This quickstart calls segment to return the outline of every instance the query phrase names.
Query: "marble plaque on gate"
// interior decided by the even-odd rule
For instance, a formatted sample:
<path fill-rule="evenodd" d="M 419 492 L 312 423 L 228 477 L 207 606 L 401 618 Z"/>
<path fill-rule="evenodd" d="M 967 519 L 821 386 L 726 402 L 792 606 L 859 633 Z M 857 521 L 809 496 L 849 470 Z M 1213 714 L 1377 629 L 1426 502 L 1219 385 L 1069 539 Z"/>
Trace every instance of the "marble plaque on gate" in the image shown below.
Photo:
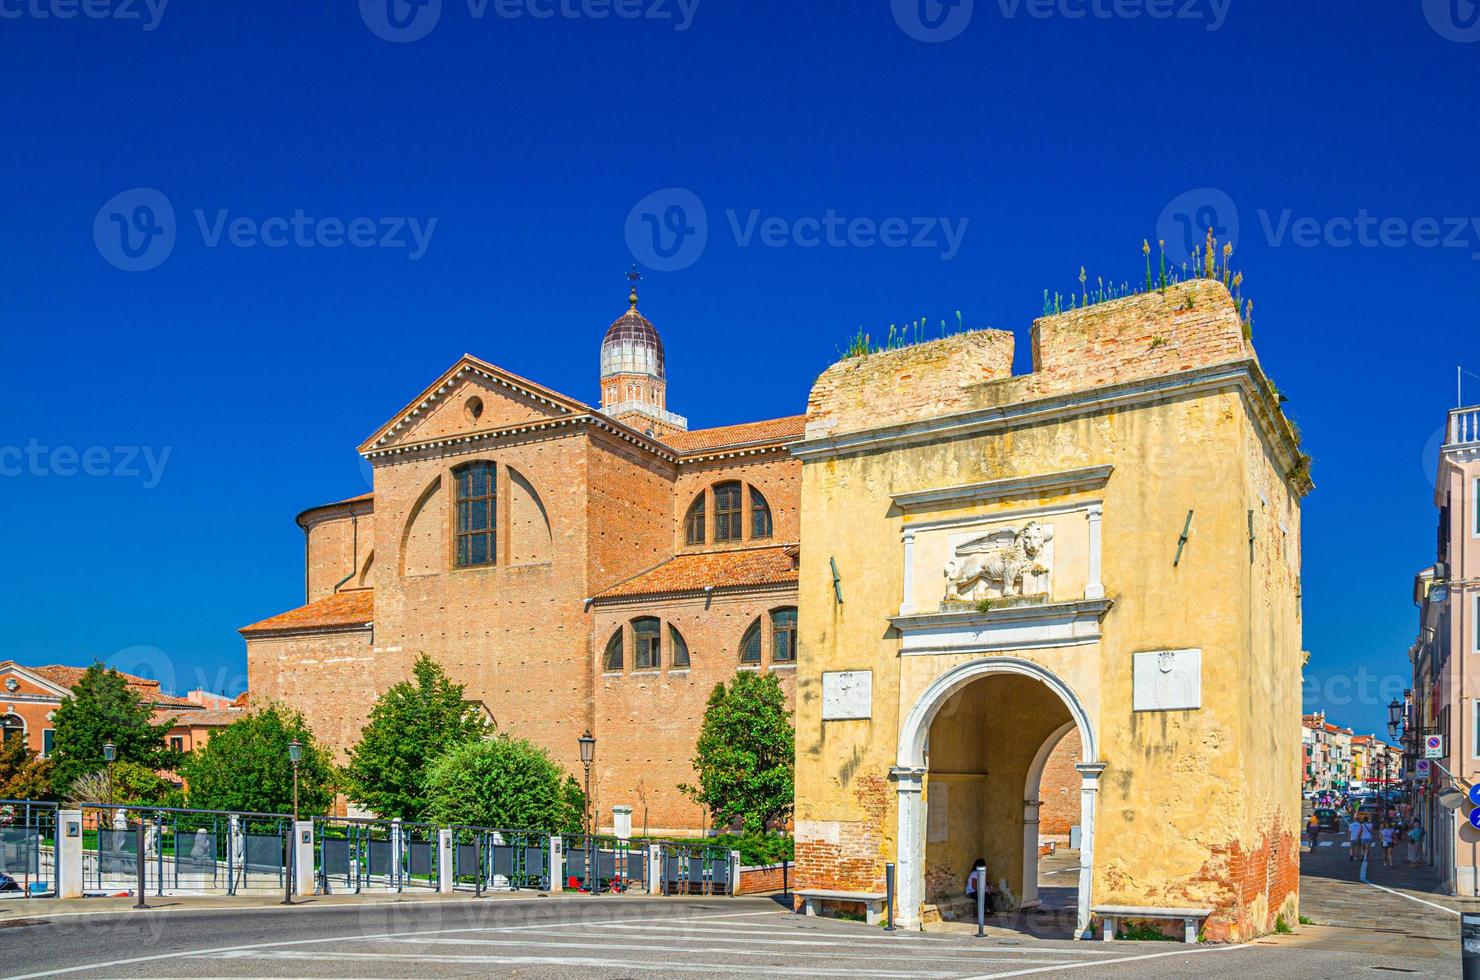
<path fill-rule="evenodd" d="M 823 720 L 850 720 L 871 718 L 872 687 L 872 672 L 868 670 L 855 671 L 823 672 Z"/>
<path fill-rule="evenodd" d="M 1201 649 L 1137 653 L 1133 655 L 1133 711 L 1166 711 L 1199 709 L 1201 705 Z"/>

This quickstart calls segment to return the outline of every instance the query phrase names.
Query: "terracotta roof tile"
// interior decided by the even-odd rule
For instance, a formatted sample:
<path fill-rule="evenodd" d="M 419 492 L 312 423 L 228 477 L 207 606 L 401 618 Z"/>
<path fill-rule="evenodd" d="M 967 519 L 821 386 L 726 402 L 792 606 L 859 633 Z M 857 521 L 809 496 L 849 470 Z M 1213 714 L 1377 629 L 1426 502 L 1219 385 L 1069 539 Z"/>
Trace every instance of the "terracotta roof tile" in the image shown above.
<path fill-rule="evenodd" d="M 231 707 L 235 709 L 248 708 L 250 700 L 250 691 L 244 691 L 231 701 Z"/>
<path fill-rule="evenodd" d="M 305 630 L 366 625 L 372 621 L 374 607 L 373 590 L 363 589 L 338 593 L 239 629 L 242 634 L 290 630 Z"/>
<path fill-rule="evenodd" d="M 194 726 L 211 727 L 224 727 L 239 719 L 247 716 L 248 712 L 235 709 L 202 709 L 185 715 L 177 716 L 181 724 Z"/>
<path fill-rule="evenodd" d="M 787 417 L 713 428 L 674 433 L 661 437 L 664 443 L 682 455 L 742 446 L 792 442 L 801 438 L 806 422 L 805 414 Z"/>
<path fill-rule="evenodd" d="M 707 587 L 726 588 L 796 583 L 798 579 L 795 547 L 784 545 L 732 551 L 680 555 L 611 588 L 597 595 L 596 599 L 612 599 L 654 594 L 701 591 Z"/>
<path fill-rule="evenodd" d="M 162 693 L 159 682 L 119 672 L 124 679 L 127 688 L 135 693 L 146 703 L 152 705 L 199 709 L 200 705 L 186 699 Z M 79 683 L 87 668 L 64 665 L 48 665 L 23 668 L 53 683 L 71 690 Z"/>

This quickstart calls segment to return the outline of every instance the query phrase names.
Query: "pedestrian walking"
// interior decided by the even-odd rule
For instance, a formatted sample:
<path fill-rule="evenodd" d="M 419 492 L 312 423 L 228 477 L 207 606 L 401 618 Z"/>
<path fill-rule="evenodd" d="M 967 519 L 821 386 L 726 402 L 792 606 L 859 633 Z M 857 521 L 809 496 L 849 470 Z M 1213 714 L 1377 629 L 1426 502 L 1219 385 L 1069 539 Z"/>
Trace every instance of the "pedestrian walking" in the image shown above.
<path fill-rule="evenodd" d="M 1393 851 L 1396 835 L 1396 829 L 1391 823 L 1384 823 L 1380 829 L 1380 837 L 1384 867 L 1393 868 Z"/>
<path fill-rule="evenodd" d="M 1349 842 L 1349 861 L 1353 861 L 1357 860 L 1360 847 L 1362 828 L 1361 822 L 1355 819 L 1351 819 L 1348 824 Z"/>
<path fill-rule="evenodd" d="M 1424 831 L 1420 821 L 1415 819 L 1406 835 L 1408 844 L 1407 861 L 1412 866 L 1418 866 L 1422 864 L 1422 854 Z"/>

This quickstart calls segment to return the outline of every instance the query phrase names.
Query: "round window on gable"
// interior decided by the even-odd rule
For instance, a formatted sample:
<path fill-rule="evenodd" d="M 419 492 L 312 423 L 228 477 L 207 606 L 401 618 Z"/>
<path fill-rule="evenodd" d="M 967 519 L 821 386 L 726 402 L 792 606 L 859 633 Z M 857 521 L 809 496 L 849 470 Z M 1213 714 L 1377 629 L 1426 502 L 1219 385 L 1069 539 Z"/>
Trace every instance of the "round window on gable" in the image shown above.
<path fill-rule="evenodd" d="M 484 409 L 484 405 L 482 399 L 477 396 L 473 396 L 466 401 L 464 407 L 465 414 L 468 420 L 472 422 L 477 422 L 482 416 Z"/>

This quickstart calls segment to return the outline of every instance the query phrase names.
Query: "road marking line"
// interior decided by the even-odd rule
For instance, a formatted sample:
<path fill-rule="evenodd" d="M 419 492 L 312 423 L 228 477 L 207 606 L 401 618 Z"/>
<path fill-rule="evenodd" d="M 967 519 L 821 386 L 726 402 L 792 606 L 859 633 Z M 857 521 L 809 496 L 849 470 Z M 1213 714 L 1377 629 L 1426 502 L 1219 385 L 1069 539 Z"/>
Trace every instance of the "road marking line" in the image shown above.
<path fill-rule="evenodd" d="M 1092 962 L 1064 963 L 1053 966 L 1033 968 L 999 973 L 983 974 L 967 978 L 963 980 L 993 980 L 1000 978 L 1021 976 L 1062 970 L 1064 971 L 1094 966 L 1099 967 L 1111 964 L 1126 963 L 1175 956 L 1182 956 L 1221 952 L 1250 948 L 1248 943 L 1230 946 L 1207 946 L 1171 952 L 1146 954 Z"/>
<path fill-rule="evenodd" d="M 379 962 L 397 961 L 454 965 L 530 965 L 595 967 L 604 969 L 625 968 L 658 971 L 721 972 L 770 975 L 899 977 L 950 980 L 955 973 L 902 970 L 860 970 L 853 968 L 832 970 L 809 966 L 790 967 L 769 965 L 749 966 L 726 964 L 684 963 L 571 956 L 466 956 L 426 954 L 345 953 L 338 950 L 329 956 L 302 951 L 276 950 L 259 952 L 245 951 L 212 955 L 213 959 L 297 961 L 327 962 L 348 958 L 372 960 Z"/>
<path fill-rule="evenodd" d="M 898 955 L 913 960 L 933 960 L 941 962 L 958 962 L 980 956 L 984 952 L 1010 954 L 1020 959 L 1007 962 L 1046 963 L 1059 961 L 1040 958 L 1022 958 L 1024 953 L 1057 954 L 1058 950 L 1051 950 L 998 947 L 975 949 L 964 947 L 950 947 L 963 955 L 947 956 L 915 949 L 898 949 Z M 723 947 L 710 947 L 673 943 L 654 945 L 631 943 L 593 943 L 583 939 L 580 944 L 582 949 L 607 949 L 668 952 L 676 954 L 735 954 L 736 950 Z M 440 938 L 412 938 L 398 941 L 401 945 L 414 944 L 458 946 L 503 946 L 571 948 L 570 942 L 541 942 L 518 939 L 499 940 Z M 852 954 L 820 949 L 814 952 L 789 950 L 755 951 L 761 955 L 809 956 L 843 960 L 850 959 L 879 960 L 882 956 L 880 952 Z M 787 944 L 813 947 L 857 944 L 823 943 L 806 940 L 787 940 Z M 707 942 L 745 943 L 753 946 L 756 941 L 713 939 Z M 771 945 L 777 941 L 761 941 Z"/>
<path fill-rule="evenodd" d="M 815 938 L 768 939 L 761 938 L 729 939 L 724 936 L 762 937 L 775 935 L 789 927 L 780 926 L 770 930 L 743 930 L 703 927 L 681 930 L 686 938 L 703 937 L 706 941 L 737 943 L 864 946 L 883 949 L 898 949 L 901 943 L 912 944 L 909 955 L 933 946 L 945 949 L 960 950 L 971 955 L 978 955 L 985 952 L 1005 952 L 1014 953 L 1031 952 L 1085 956 L 1103 956 L 1118 955 L 1112 950 L 1074 948 L 1067 949 L 956 944 L 953 940 L 964 938 L 938 934 L 933 938 L 924 938 L 928 934 L 900 932 L 897 938 L 885 938 L 864 934 L 855 937 L 845 933 L 829 932 L 813 933 L 790 929 L 791 935 L 824 937 L 841 942 L 828 942 Z M 668 927 L 598 923 L 594 927 L 635 931 L 653 931 L 675 936 L 678 931 Z M 552 935 L 573 935 L 568 927 L 552 926 L 544 930 Z"/>
<path fill-rule="evenodd" d="M 150 955 L 56 969 L 15 976 L 8 980 L 35 980 L 39 978 L 173 959 L 197 957 L 218 953 L 272 949 L 290 946 L 342 942 L 351 937 L 333 937 L 229 946 L 209 949 Z M 548 924 L 542 923 L 538 925 L 498 927 L 488 926 L 389 933 L 376 937 L 354 937 L 392 940 L 416 936 L 479 932 L 507 932 L 548 928 Z M 655 916 L 629 920 L 635 922 L 678 922 L 712 918 L 733 918 L 764 915 L 787 915 L 781 911 L 766 910 L 746 913 L 726 913 L 708 916 Z"/>
<path fill-rule="evenodd" d="M 1361 882 L 1377 889 L 1448 913 L 1457 917 L 1462 914 L 1457 910 L 1408 895 L 1402 892 L 1372 882 L 1367 878 L 1368 863 L 1365 857 L 1360 866 L 1359 877 Z"/>

